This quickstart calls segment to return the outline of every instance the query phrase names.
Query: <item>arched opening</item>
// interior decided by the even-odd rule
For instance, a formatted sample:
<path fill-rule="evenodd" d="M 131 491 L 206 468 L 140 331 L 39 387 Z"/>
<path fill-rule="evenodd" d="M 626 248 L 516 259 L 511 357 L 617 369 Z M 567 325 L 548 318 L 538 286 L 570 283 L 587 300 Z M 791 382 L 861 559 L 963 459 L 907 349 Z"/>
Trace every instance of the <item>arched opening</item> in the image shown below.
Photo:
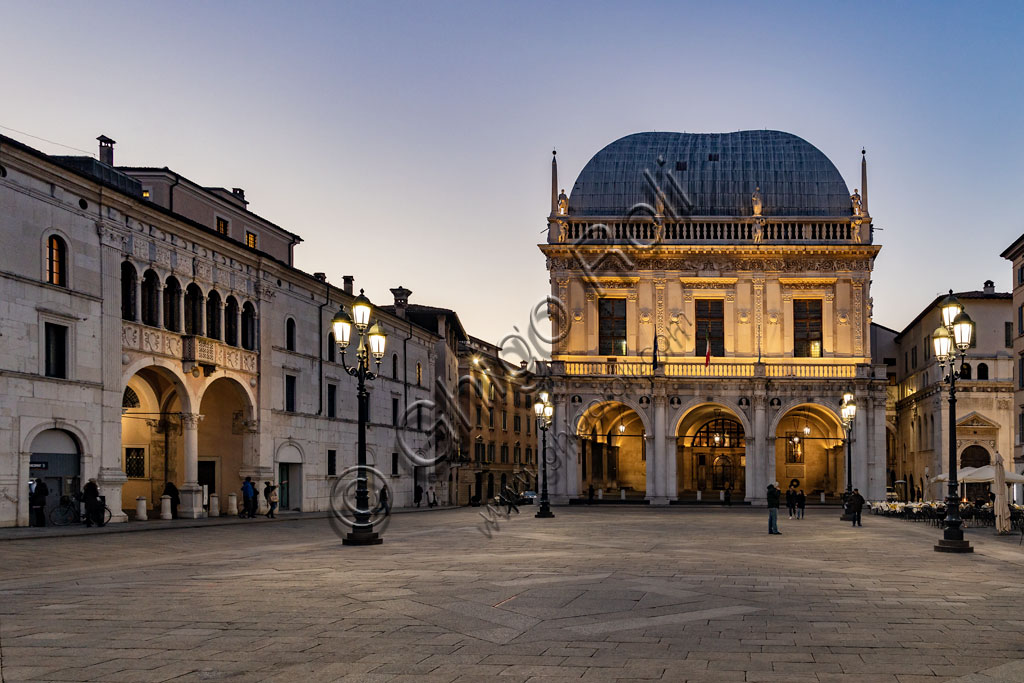
<path fill-rule="evenodd" d="M 241 340 L 242 348 L 249 350 L 255 350 L 255 309 L 251 302 L 245 302 L 242 309 L 241 322 Z"/>
<path fill-rule="evenodd" d="M 224 336 L 225 343 L 232 346 L 238 346 L 238 320 L 239 310 L 237 301 L 234 296 L 229 295 L 226 299 L 225 305 Z"/>
<path fill-rule="evenodd" d="M 976 468 L 985 466 L 991 464 L 991 458 L 989 453 L 983 446 L 977 445 L 971 445 L 964 449 L 960 457 L 960 468 Z M 974 501 L 980 499 L 988 500 L 988 493 L 990 486 L 988 482 L 973 482 L 964 484 L 964 495 L 968 501 Z"/>
<path fill-rule="evenodd" d="M 647 494 L 647 431 L 643 421 L 634 409 L 614 400 L 591 405 L 580 418 L 577 426 L 580 490 L 587 498 L 591 487 L 604 498 L 623 499 L 644 499 Z"/>
<path fill-rule="evenodd" d="M 163 313 L 164 321 L 164 328 L 171 331 L 177 332 L 181 332 L 181 315 L 180 311 L 182 292 L 180 284 L 175 277 L 170 276 L 165 280 L 164 297 L 164 309 Z"/>
<path fill-rule="evenodd" d="M 335 338 L 333 332 L 329 332 L 327 339 L 327 360 L 330 362 L 336 362 L 336 345 Z"/>
<path fill-rule="evenodd" d="M 296 326 L 294 318 L 288 318 L 286 321 L 286 350 L 295 352 L 296 348 Z"/>
<path fill-rule="evenodd" d="M 47 240 L 46 261 L 46 271 L 47 282 L 53 285 L 64 287 L 68 286 L 67 270 L 68 266 L 68 259 L 66 243 L 59 235 L 50 235 Z"/>
<path fill-rule="evenodd" d="M 296 445 L 292 443 L 285 443 L 278 450 L 276 457 L 279 492 L 279 506 L 281 510 L 302 510 L 303 495 L 302 454 Z M 370 491 L 376 491 L 379 485 L 373 478 L 372 472 L 366 485 Z M 367 464 L 372 466 L 369 452 Z"/>
<path fill-rule="evenodd" d="M 186 335 L 203 335 L 204 299 L 201 289 L 194 283 L 190 283 L 186 289 L 184 300 L 184 331 Z"/>
<path fill-rule="evenodd" d="M 746 441 L 744 429 L 738 417 L 728 408 L 713 404 L 704 404 L 694 408 L 681 419 L 676 430 L 676 481 L 680 499 L 695 499 L 698 491 L 703 499 L 719 500 L 727 491 L 732 501 L 743 501 L 746 493 Z"/>
<path fill-rule="evenodd" d="M 34 510 L 35 502 L 30 498 L 30 525 L 48 525 L 50 512 L 59 505 L 62 496 L 72 496 L 79 493 L 81 485 L 81 450 L 77 441 L 69 432 L 58 429 L 49 429 L 41 432 L 34 437 L 30 446 L 29 476 L 34 482 L 37 478 L 44 483 L 47 494 L 44 501 L 40 495 L 38 502 L 42 507 L 40 513 Z"/>
<path fill-rule="evenodd" d="M 203 504 L 208 510 L 211 494 L 218 493 L 220 510 L 227 511 L 227 493 L 235 492 L 241 501 L 241 487 L 244 477 L 241 473 L 246 466 L 245 455 L 252 434 L 251 411 L 247 394 L 235 379 L 219 378 L 208 386 L 202 396 L 199 411 L 203 416 L 198 433 L 198 483 L 203 489 Z M 262 491 L 262 482 L 256 482 L 258 490 Z"/>
<path fill-rule="evenodd" d="M 142 282 L 141 320 L 143 324 L 156 327 L 160 325 L 159 312 L 159 300 L 161 287 L 159 277 L 153 270 L 149 269 L 144 274 Z"/>
<path fill-rule="evenodd" d="M 963 363 L 960 367 L 959 374 L 959 379 L 964 380 L 968 380 L 972 379 L 972 370 L 971 365 L 967 363 Z"/>
<path fill-rule="evenodd" d="M 841 423 L 831 410 L 822 405 L 807 403 L 790 408 L 779 420 L 775 433 L 775 478 L 784 490 L 795 483 L 797 489 L 802 489 L 809 498 L 824 493 L 829 496 L 839 495 L 846 488 L 846 476 L 844 435 Z M 853 482 L 852 486 L 864 488 L 864 482 Z"/>
<path fill-rule="evenodd" d="M 156 365 L 141 369 L 129 379 L 122 393 L 121 424 L 121 452 L 122 468 L 127 478 L 122 487 L 122 504 L 130 517 L 134 515 L 136 499 L 143 495 L 146 499 L 148 508 L 159 512 L 161 496 L 168 481 L 179 489 L 185 482 L 184 435 L 181 415 L 184 409 L 182 398 L 184 390 L 181 379 L 168 369 Z"/>
<path fill-rule="evenodd" d="M 977 369 L 977 380 L 989 380 L 989 369 L 987 363 L 979 363 Z"/>
<path fill-rule="evenodd" d="M 221 327 L 220 323 L 221 311 L 221 298 L 219 294 L 216 290 L 211 290 L 207 296 L 206 305 L 206 336 L 213 339 L 221 339 Z"/>
<path fill-rule="evenodd" d="M 399 379 L 398 368 L 398 358 L 397 354 L 393 354 L 392 359 L 392 378 Z"/>
<path fill-rule="evenodd" d="M 123 320 L 131 321 L 135 321 L 137 273 L 133 265 L 127 261 L 121 263 L 121 315 Z"/>

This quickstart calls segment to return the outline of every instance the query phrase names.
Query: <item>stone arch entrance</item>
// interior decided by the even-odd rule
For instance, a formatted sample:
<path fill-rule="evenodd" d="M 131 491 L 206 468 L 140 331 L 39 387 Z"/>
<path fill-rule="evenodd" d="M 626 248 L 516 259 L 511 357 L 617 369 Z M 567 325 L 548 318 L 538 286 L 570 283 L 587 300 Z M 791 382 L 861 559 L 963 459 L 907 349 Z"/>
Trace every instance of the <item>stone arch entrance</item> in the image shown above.
<path fill-rule="evenodd" d="M 605 401 L 592 404 L 584 411 L 577 421 L 576 434 L 579 463 L 580 491 L 587 495 L 591 486 L 605 499 L 643 500 L 647 496 L 648 438 L 649 433 L 642 415 L 636 409 L 617 401 Z"/>
<path fill-rule="evenodd" d="M 732 501 L 742 501 L 746 494 L 746 471 L 747 443 L 745 430 L 739 415 L 727 406 L 708 403 L 695 406 L 682 415 L 676 425 L 676 456 L 677 488 L 680 500 L 695 499 L 699 496 L 701 500 L 720 500 L 727 490 Z"/>
<path fill-rule="evenodd" d="M 81 491 L 82 449 L 74 435 L 67 431 L 57 428 L 50 428 L 42 431 L 35 435 L 30 445 L 29 476 L 32 481 L 38 479 L 44 483 L 48 492 L 42 512 L 42 520 L 39 520 L 30 505 L 29 525 L 46 525 L 51 511 L 59 505 L 62 496 L 73 496 Z"/>
<path fill-rule="evenodd" d="M 198 483 L 203 489 L 203 506 L 209 510 L 211 494 L 218 493 L 218 504 L 222 513 L 228 510 L 228 493 L 235 492 L 240 496 L 241 486 L 245 476 L 255 474 L 254 470 L 256 463 L 252 462 L 254 425 L 252 406 L 248 394 L 239 382 L 229 377 L 221 377 L 208 384 L 201 395 L 199 412 L 203 416 L 198 428 L 198 460 L 197 465 Z M 257 487 L 262 493 L 263 483 L 256 480 Z"/>
<path fill-rule="evenodd" d="M 985 447 L 977 444 L 973 444 L 965 448 L 960 455 L 960 468 L 976 468 L 985 466 L 992 463 L 991 455 Z M 990 486 L 988 482 L 973 482 L 964 484 L 964 496 L 970 501 L 974 501 L 980 498 L 987 499 Z"/>
<path fill-rule="evenodd" d="M 790 407 L 782 413 L 775 424 L 774 437 L 775 478 L 783 489 L 788 488 L 795 480 L 797 489 L 802 489 L 808 497 L 820 495 L 837 495 L 845 490 L 846 475 L 844 437 L 841 421 L 829 407 L 814 403 L 803 403 Z M 855 481 L 854 486 L 864 486 Z"/>

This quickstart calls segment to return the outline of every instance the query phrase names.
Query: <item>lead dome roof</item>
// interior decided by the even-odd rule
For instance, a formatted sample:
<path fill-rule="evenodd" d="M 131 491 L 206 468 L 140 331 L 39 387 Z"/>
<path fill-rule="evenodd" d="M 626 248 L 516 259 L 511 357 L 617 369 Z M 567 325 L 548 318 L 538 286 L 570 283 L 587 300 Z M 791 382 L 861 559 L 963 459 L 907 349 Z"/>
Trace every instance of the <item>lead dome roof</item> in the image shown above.
<path fill-rule="evenodd" d="M 614 141 L 595 154 L 578 176 L 569 197 L 569 214 L 576 217 L 619 216 L 650 212 L 635 208 L 640 204 L 656 205 L 652 181 L 666 192 L 669 207 L 678 215 L 705 216 L 752 216 L 752 193 L 760 186 L 764 216 L 818 216 L 845 217 L 853 214 L 849 189 L 835 165 L 818 149 L 800 137 L 782 131 L 754 130 L 729 133 L 699 133 L 645 132 L 632 134 Z M 644 176 L 648 170 L 651 180 Z"/>

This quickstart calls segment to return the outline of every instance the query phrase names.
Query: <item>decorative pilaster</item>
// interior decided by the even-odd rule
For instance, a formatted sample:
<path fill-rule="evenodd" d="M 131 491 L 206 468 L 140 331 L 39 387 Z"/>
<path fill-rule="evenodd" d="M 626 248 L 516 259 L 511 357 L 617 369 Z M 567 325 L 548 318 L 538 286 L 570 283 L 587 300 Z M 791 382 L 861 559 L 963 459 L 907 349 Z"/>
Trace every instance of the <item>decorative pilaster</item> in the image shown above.
<path fill-rule="evenodd" d="M 203 415 L 195 413 L 181 413 L 183 431 L 184 461 L 184 482 L 179 489 L 181 500 L 179 511 L 179 517 L 190 519 L 202 518 L 205 514 L 202 505 L 202 491 L 198 483 L 198 427 Z"/>

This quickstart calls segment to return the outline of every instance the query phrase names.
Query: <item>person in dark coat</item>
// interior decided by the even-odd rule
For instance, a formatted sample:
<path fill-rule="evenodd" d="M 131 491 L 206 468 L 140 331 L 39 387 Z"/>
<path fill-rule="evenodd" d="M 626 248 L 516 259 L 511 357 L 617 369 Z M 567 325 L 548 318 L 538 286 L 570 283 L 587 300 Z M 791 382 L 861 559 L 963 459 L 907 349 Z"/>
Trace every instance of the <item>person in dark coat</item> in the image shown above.
<path fill-rule="evenodd" d="M 247 476 L 242 485 L 244 518 L 245 517 L 250 519 L 255 517 L 257 505 L 257 490 L 253 484 L 250 476 Z"/>
<path fill-rule="evenodd" d="M 99 528 L 105 525 L 103 504 L 100 498 L 98 487 L 95 479 L 89 479 L 88 483 L 83 488 L 83 492 L 82 496 L 86 511 L 86 523 L 87 527 L 91 527 L 95 523 Z"/>
<path fill-rule="evenodd" d="M 420 484 L 416 484 L 414 491 L 414 502 L 416 507 L 420 507 L 422 501 L 423 495 L 423 488 Z"/>
<path fill-rule="evenodd" d="M 776 535 L 780 535 L 777 524 L 778 512 L 780 505 L 781 494 L 775 483 L 767 486 L 767 505 L 769 513 L 769 534 Z"/>
<path fill-rule="evenodd" d="M 588 487 L 588 504 L 593 504 L 595 497 L 595 490 L 592 482 Z"/>
<path fill-rule="evenodd" d="M 852 494 L 848 500 L 848 510 L 852 520 L 852 526 L 862 527 L 861 520 L 862 510 L 865 503 L 866 502 L 863 496 L 859 493 L 859 489 L 855 488 Z"/>
<path fill-rule="evenodd" d="M 726 506 L 731 506 L 732 498 L 732 487 L 730 486 L 725 489 L 724 494 L 724 502 Z"/>
<path fill-rule="evenodd" d="M 170 497 L 170 503 L 172 519 L 178 519 L 178 506 L 180 503 L 180 494 L 174 483 L 169 481 L 165 483 L 165 487 L 162 495 L 166 495 Z"/>
<path fill-rule="evenodd" d="M 375 514 L 383 509 L 385 516 L 390 516 L 390 505 L 387 486 L 382 486 L 379 493 L 379 502 L 377 507 L 372 512 Z"/>
<path fill-rule="evenodd" d="M 796 495 L 797 519 L 803 519 L 805 514 L 806 501 L 807 499 L 805 494 L 803 490 L 799 490 L 799 491 Z"/>
<path fill-rule="evenodd" d="M 796 498 L 797 494 L 795 490 L 791 485 L 787 490 L 785 495 L 789 518 L 792 519 L 796 514 Z"/>
<path fill-rule="evenodd" d="M 40 478 L 36 478 L 29 499 L 32 514 L 32 522 L 34 526 L 46 527 L 46 517 L 45 513 L 46 499 L 49 493 L 47 485 Z"/>

